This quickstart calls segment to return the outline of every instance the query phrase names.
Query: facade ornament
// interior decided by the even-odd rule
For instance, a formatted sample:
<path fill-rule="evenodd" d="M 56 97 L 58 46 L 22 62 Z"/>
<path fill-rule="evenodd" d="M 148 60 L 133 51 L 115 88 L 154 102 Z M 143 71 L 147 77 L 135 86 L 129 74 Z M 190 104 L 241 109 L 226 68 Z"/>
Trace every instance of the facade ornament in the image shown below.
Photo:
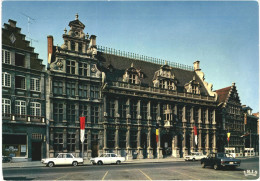
<path fill-rule="evenodd" d="M 67 31 L 65 27 L 64 32 L 64 34 L 67 34 Z"/>

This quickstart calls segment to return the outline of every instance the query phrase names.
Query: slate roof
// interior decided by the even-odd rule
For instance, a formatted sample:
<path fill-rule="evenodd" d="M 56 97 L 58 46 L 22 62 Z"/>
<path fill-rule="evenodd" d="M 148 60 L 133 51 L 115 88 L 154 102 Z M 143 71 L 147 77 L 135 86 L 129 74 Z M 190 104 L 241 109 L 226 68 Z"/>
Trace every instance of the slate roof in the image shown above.
<path fill-rule="evenodd" d="M 224 102 L 226 102 L 226 100 L 231 89 L 231 86 L 217 90 L 216 91 L 216 92 L 218 96 L 218 100 L 217 100 L 219 103 Z"/>
<path fill-rule="evenodd" d="M 122 81 L 126 70 L 131 67 L 132 62 L 134 67 L 134 68 L 139 69 L 137 70 L 141 69 L 141 71 L 144 75 L 142 80 L 141 81 L 142 86 L 149 86 L 153 87 L 153 80 L 155 72 L 159 70 L 162 65 L 157 64 L 140 60 L 138 60 L 120 56 L 108 54 L 102 52 L 98 52 L 97 59 L 102 61 L 104 66 L 100 68 L 106 73 L 106 80 L 109 81 Z M 195 72 L 196 71 L 191 71 L 172 67 L 171 72 L 175 75 L 175 79 L 177 79 L 178 83 L 177 82 L 178 91 L 180 92 L 184 92 L 184 85 L 189 82 L 194 79 L 193 78 L 195 75 L 195 80 L 198 81 L 201 86 L 200 90 L 202 95 L 209 95 L 202 82 Z M 110 72 L 108 68 L 108 67 L 112 67 L 112 71 Z"/>

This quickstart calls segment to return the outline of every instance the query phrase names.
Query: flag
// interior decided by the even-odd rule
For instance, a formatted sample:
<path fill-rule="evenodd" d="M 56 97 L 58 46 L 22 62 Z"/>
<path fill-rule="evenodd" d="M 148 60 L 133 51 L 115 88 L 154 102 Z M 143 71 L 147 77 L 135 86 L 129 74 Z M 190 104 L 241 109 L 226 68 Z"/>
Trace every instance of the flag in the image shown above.
<path fill-rule="evenodd" d="M 230 133 L 227 133 L 227 140 L 229 143 L 230 137 Z"/>
<path fill-rule="evenodd" d="M 195 143 L 197 146 L 197 130 L 196 126 L 194 126 L 194 131 L 195 139 Z"/>
<path fill-rule="evenodd" d="M 85 117 L 80 117 L 80 139 L 82 143 L 84 142 L 85 138 Z"/>
<path fill-rule="evenodd" d="M 159 138 L 159 124 L 157 122 L 156 127 L 156 141 L 158 144 Z"/>

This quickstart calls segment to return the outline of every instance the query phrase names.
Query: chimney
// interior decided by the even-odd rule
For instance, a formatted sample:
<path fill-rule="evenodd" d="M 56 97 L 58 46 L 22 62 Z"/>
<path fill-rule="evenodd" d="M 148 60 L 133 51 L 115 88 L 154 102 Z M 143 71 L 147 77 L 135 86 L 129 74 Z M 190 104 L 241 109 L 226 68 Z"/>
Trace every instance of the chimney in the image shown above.
<path fill-rule="evenodd" d="M 90 47 L 96 47 L 96 36 L 95 35 L 91 35 L 90 40 Z"/>
<path fill-rule="evenodd" d="M 16 26 L 16 21 L 9 19 L 9 21 L 8 21 L 11 27 L 15 28 Z"/>
<path fill-rule="evenodd" d="M 48 45 L 47 49 L 48 47 L 48 55 L 47 56 L 49 65 L 51 62 L 51 56 L 53 52 L 53 36 L 49 35 L 50 36 L 47 36 Z"/>
<path fill-rule="evenodd" d="M 201 69 L 199 67 L 200 61 L 196 60 L 198 61 L 196 61 L 193 63 L 194 67 L 195 72 L 196 71 L 200 71 Z"/>

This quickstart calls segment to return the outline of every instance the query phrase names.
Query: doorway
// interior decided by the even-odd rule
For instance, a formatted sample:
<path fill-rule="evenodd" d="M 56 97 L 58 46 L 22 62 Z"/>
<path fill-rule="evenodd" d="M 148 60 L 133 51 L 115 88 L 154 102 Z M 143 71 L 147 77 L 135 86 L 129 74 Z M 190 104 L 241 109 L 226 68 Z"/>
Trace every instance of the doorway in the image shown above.
<path fill-rule="evenodd" d="M 42 150 L 41 152 L 42 148 L 41 150 L 42 145 L 41 142 L 32 142 L 32 161 L 40 161 L 41 159 Z"/>

